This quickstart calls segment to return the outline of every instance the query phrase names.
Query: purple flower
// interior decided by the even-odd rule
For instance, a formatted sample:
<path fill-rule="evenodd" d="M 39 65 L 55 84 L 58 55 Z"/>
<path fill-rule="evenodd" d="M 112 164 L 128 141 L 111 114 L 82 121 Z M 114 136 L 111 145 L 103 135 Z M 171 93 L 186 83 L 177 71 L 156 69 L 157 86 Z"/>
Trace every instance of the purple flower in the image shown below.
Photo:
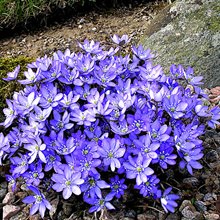
<path fill-rule="evenodd" d="M 18 74 L 20 70 L 20 65 L 18 65 L 13 72 L 11 72 L 7 73 L 7 78 L 3 78 L 3 80 L 7 81 L 11 81 L 17 79 Z"/>
<path fill-rule="evenodd" d="M 123 46 L 123 45 L 128 43 L 130 40 L 128 36 L 129 35 L 122 35 L 122 37 L 117 36 L 119 35 L 114 34 L 112 38 L 113 42 L 119 45 L 119 46 Z"/>
<path fill-rule="evenodd" d="M 63 94 L 62 93 L 58 93 L 57 88 L 53 83 L 46 83 L 48 84 L 43 84 L 41 88 L 41 93 L 42 95 L 40 101 L 40 105 L 44 108 L 55 107 L 59 104 L 59 101 L 63 98 Z"/>
<path fill-rule="evenodd" d="M 151 162 L 155 163 L 159 163 L 159 164 L 163 169 L 167 169 L 168 168 L 167 164 L 172 165 L 176 164 L 175 158 L 176 160 L 177 156 L 176 154 L 172 154 L 172 153 L 174 150 L 175 149 L 171 147 L 165 143 L 163 143 L 162 145 L 161 143 L 159 150 L 157 150 L 158 158 L 155 159 Z"/>
<path fill-rule="evenodd" d="M 40 97 L 36 96 L 36 94 L 35 92 L 31 92 L 27 97 L 20 93 L 18 93 L 14 95 L 14 99 L 16 100 L 16 110 L 19 114 L 23 115 L 23 116 L 27 114 L 37 105 L 38 105 L 39 101 L 40 101 Z"/>
<path fill-rule="evenodd" d="M 100 43 L 98 42 L 94 42 L 93 39 L 90 43 L 88 40 L 85 40 L 83 44 L 79 43 L 78 44 L 82 49 L 88 53 L 93 53 L 95 54 L 101 52 Z"/>
<path fill-rule="evenodd" d="M 55 110 L 53 112 L 54 120 L 53 118 L 50 122 L 52 128 L 58 132 L 59 131 L 64 131 L 68 129 L 70 129 L 74 126 L 73 125 L 72 123 L 69 123 L 70 118 L 70 114 L 66 111 L 64 112 L 62 116 Z"/>
<path fill-rule="evenodd" d="M 56 139 L 54 148 L 58 154 L 63 155 L 67 155 L 71 153 L 75 150 L 76 146 L 74 142 L 74 138 L 73 137 L 69 137 L 67 140 L 64 136 L 64 132 L 61 131 L 57 136 L 57 141 Z"/>
<path fill-rule="evenodd" d="M 140 190 L 140 194 L 144 195 L 142 196 L 144 197 L 148 197 L 153 196 L 154 198 L 156 194 L 157 195 L 158 188 L 157 184 L 161 181 L 155 176 L 157 175 L 151 175 L 153 176 L 148 176 L 148 180 L 145 182 L 139 185 L 135 185 L 135 188 Z"/>
<path fill-rule="evenodd" d="M 124 195 L 124 190 L 128 189 L 126 188 L 128 187 L 124 184 L 125 180 L 126 179 L 119 179 L 119 177 L 117 174 L 116 176 L 110 179 L 110 183 L 111 181 L 110 186 L 111 190 L 110 194 L 114 196 L 119 199 L 120 197 Z"/>
<path fill-rule="evenodd" d="M 13 169 L 12 175 L 19 174 L 23 174 L 27 169 L 28 171 L 29 166 L 28 162 L 29 156 L 25 155 L 21 155 L 20 157 L 12 157 L 11 160 L 12 163 L 15 167 Z"/>
<path fill-rule="evenodd" d="M 93 123 L 96 120 L 95 117 L 94 113 L 88 110 L 82 111 L 80 109 L 76 109 L 71 112 L 71 120 L 75 122 L 79 125 L 80 125 L 90 126 L 92 121 Z"/>
<path fill-rule="evenodd" d="M 83 184 L 85 180 L 81 179 L 81 172 L 75 173 L 71 170 L 69 166 L 65 165 L 64 168 L 65 169 L 58 169 L 59 173 L 57 173 L 53 174 L 52 179 L 55 183 L 52 187 L 55 191 L 59 192 L 63 191 L 62 194 L 64 199 L 68 199 L 72 194 L 73 193 L 76 195 L 80 195 L 81 193 L 81 191 L 79 185 Z"/>
<path fill-rule="evenodd" d="M 188 105 L 187 102 L 183 101 L 182 100 L 182 94 L 180 93 L 178 93 L 178 87 L 176 87 L 172 92 L 169 97 L 165 97 L 163 101 L 163 105 L 165 110 L 166 110 L 169 115 L 175 119 L 178 119 L 184 116 L 186 109 Z"/>
<path fill-rule="evenodd" d="M 3 123 L 6 128 L 9 127 L 17 116 L 17 113 L 16 108 L 14 104 L 14 103 L 7 99 L 6 98 L 6 102 L 8 106 L 8 108 L 5 108 L 4 107 L 3 112 L 6 117 L 5 121 L 3 122 L 5 123 Z"/>
<path fill-rule="evenodd" d="M 92 198 L 99 197 L 103 196 L 101 194 L 101 189 L 110 188 L 110 185 L 105 182 L 105 181 L 100 179 L 100 174 L 95 174 L 91 173 L 85 180 L 85 181 L 81 186 L 81 191 L 86 193 L 85 194 L 85 195 L 89 195 Z"/>
<path fill-rule="evenodd" d="M 184 160 L 183 159 L 180 163 L 180 168 L 182 168 L 183 169 L 186 165 L 188 172 L 192 175 L 193 175 L 193 171 L 192 168 L 197 169 L 202 169 L 202 165 L 196 160 L 198 160 L 202 158 L 204 154 L 200 151 L 202 151 L 202 148 L 200 147 L 197 148 L 188 150 L 189 151 L 182 151 L 180 154 L 180 155 Z"/>
<path fill-rule="evenodd" d="M 124 157 L 123 156 L 126 150 L 125 147 L 121 145 L 120 140 L 113 138 L 111 139 L 107 138 L 106 138 L 102 140 L 101 147 L 99 147 L 98 152 L 103 159 L 104 166 L 108 166 L 110 165 L 112 171 L 115 171 L 115 168 L 120 168 L 121 166 L 120 162 L 118 158 Z"/>
<path fill-rule="evenodd" d="M 161 202 L 161 204 L 165 211 L 168 213 L 168 211 L 172 212 L 173 213 L 175 212 L 175 208 L 179 205 L 174 201 L 180 198 L 178 195 L 174 194 L 170 194 L 170 193 L 172 189 L 172 187 L 170 187 L 166 189 L 163 194 L 160 200 Z"/>
<path fill-rule="evenodd" d="M 84 201 L 93 206 L 89 209 L 90 214 L 92 212 L 98 212 L 106 207 L 106 208 L 110 210 L 115 209 L 113 205 L 110 202 L 112 199 L 113 198 L 111 194 L 109 194 L 104 198 L 103 199 L 102 195 L 98 197 L 98 196 L 94 198 L 84 197 Z"/>
<path fill-rule="evenodd" d="M 136 184 L 139 185 L 142 183 L 147 182 L 148 178 L 148 176 L 153 174 L 155 172 L 149 167 L 148 167 L 151 161 L 151 159 L 149 158 L 143 157 L 140 152 L 137 157 L 133 158 L 130 155 L 128 158 L 128 162 L 124 162 L 123 165 L 126 170 L 126 176 L 128 179 L 132 179 L 136 178 Z"/>
<path fill-rule="evenodd" d="M 6 159 L 5 158 L 7 155 L 6 151 L 7 152 L 9 150 L 10 146 L 8 141 L 8 137 L 6 137 L 8 136 L 4 137 L 3 133 L 0 133 L 0 165 L 2 165 L 2 159 Z"/>
<path fill-rule="evenodd" d="M 39 210 L 41 216 L 43 219 L 46 209 L 46 208 L 50 210 L 52 208 L 50 204 L 46 199 L 44 195 L 36 188 L 36 187 L 32 186 L 27 187 L 36 195 L 32 196 L 28 196 L 23 199 L 22 202 L 29 204 L 34 203 L 31 208 L 30 210 L 30 214 L 33 215 Z"/>
<path fill-rule="evenodd" d="M 132 50 L 133 54 L 137 56 L 138 58 L 142 60 L 146 60 L 154 58 L 154 56 L 155 55 L 151 54 L 151 50 L 150 49 L 144 50 L 144 49 L 142 45 L 138 46 L 139 47 L 132 46 Z"/>
<path fill-rule="evenodd" d="M 46 145 L 42 143 L 42 141 L 40 137 L 38 136 L 33 139 L 31 138 L 27 138 L 26 143 L 24 147 L 26 149 L 32 152 L 29 153 L 30 158 L 28 162 L 30 164 L 34 161 L 36 160 L 37 156 L 39 156 L 40 160 L 45 163 L 47 162 L 46 159 L 46 158 L 43 152 L 41 151 L 44 151 L 46 149 Z"/>
<path fill-rule="evenodd" d="M 26 172 L 22 175 L 25 179 L 27 184 L 29 185 L 33 184 L 31 185 L 37 186 L 41 183 L 40 182 L 44 177 L 44 173 L 42 171 L 42 165 L 43 164 L 39 163 L 36 165 L 37 164 L 33 165 L 35 164 L 30 164 L 29 169 L 30 170 Z"/>
<path fill-rule="evenodd" d="M 128 124 L 129 122 L 130 129 L 134 130 L 135 134 L 139 134 L 142 131 L 148 131 L 150 127 L 150 122 L 149 117 L 138 109 L 135 113 L 136 114 L 132 115 L 128 114 L 127 118 Z"/>
<path fill-rule="evenodd" d="M 210 110 L 211 118 L 208 122 L 209 127 L 213 128 L 214 129 L 217 127 L 215 126 L 220 124 L 219 119 L 220 121 L 220 108 L 217 106 L 215 107 Z"/>
<path fill-rule="evenodd" d="M 171 128 L 170 130 L 166 124 L 162 125 L 160 124 L 159 120 L 157 120 L 151 124 L 149 133 L 152 141 L 154 142 L 158 141 L 159 142 L 163 142 L 167 141 L 170 137 L 169 134 L 171 130 Z"/>
<path fill-rule="evenodd" d="M 155 159 L 159 156 L 157 155 L 156 150 L 160 147 L 160 143 L 155 142 L 151 143 L 151 140 L 149 135 L 147 134 L 148 135 L 141 136 L 138 140 L 134 140 L 134 144 L 136 145 L 137 149 L 139 149 L 142 154 L 148 158 Z M 138 150 L 137 153 L 135 154 L 138 154 Z"/>

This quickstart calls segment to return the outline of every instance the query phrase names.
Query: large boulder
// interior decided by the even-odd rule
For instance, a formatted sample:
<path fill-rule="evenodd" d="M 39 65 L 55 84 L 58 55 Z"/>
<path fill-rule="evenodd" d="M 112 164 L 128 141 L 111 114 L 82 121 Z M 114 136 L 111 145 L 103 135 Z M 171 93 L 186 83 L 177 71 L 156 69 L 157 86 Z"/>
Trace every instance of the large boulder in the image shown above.
<path fill-rule="evenodd" d="M 140 42 L 146 48 L 152 49 L 157 55 L 154 62 L 160 64 L 164 67 L 165 71 L 169 71 L 170 64 L 181 64 L 185 67 L 190 66 L 194 68 L 195 73 L 203 76 L 204 87 L 208 88 L 220 85 L 220 5 L 218 0 L 177 0 L 162 11 L 146 29 L 146 33 Z"/>

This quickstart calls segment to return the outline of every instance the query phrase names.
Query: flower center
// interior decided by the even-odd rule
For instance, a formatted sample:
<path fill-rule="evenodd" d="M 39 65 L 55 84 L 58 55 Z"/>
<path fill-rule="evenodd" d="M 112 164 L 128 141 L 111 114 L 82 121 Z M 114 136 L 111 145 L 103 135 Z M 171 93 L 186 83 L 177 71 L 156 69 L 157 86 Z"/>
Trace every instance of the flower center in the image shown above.
<path fill-rule="evenodd" d="M 71 182 L 72 181 L 68 180 L 65 182 L 66 186 L 70 186 L 71 184 Z"/>
<path fill-rule="evenodd" d="M 36 200 L 37 203 L 41 203 L 42 201 L 42 196 L 41 195 L 38 195 L 34 196 Z"/>
<path fill-rule="evenodd" d="M 142 168 L 140 167 L 138 167 L 136 168 L 137 172 L 141 172 L 142 170 Z"/>

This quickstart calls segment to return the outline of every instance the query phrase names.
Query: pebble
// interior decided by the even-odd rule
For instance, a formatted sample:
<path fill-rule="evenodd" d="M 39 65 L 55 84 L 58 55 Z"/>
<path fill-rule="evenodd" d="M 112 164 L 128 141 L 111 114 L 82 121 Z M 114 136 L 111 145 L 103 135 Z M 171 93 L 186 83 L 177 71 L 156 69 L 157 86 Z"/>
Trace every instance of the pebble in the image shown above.
<path fill-rule="evenodd" d="M 95 32 L 97 29 L 96 27 L 93 27 L 92 30 L 93 31 Z"/>
<path fill-rule="evenodd" d="M 195 207 L 191 205 L 192 206 L 186 206 L 181 212 L 184 217 L 190 219 L 188 220 L 193 219 L 197 216 L 201 214 L 200 213 L 196 211 Z"/>
<path fill-rule="evenodd" d="M 51 210 L 49 212 L 50 218 L 53 219 L 55 212 L 56 214 L 58 204 L 59 202 L 59 198 L 55 198 L 57 199 L 54 199 L 50 202 L 51 206 Z"/>
<path fill-rule="evenodd" d="M 212 150 L 210 150 L 206 155 L 205 157 L 207 162 L 212 163 L 213 163 L 219 160 L 219 156 L 217 152 L 218 151 Z"/>
<path fill-rule="evenodd" d="M 199 180 L 195 177 L 188 177 L 190 178 L 185 178 L 183 179 L 183 183 L 187 185 L 187 186 L 192 188 L 199 185 Z"/>
<path fill-rule="evenodd" d="M 9 205 L 5 205 L 3 208 L 3 219 L 6 220 L 18 213 L 20 211 L 20 207 L 19 206 Z"/>
<path fill-rule="evenodd" d="M 14 202 L 15 198 L 14 193 L 12 192 L 8 192 L 5 196 L 5 197 L 2 202 L 5 203 L 9 204 L 10 203 Z"/>
<path fill-rule="evenodd" d="M 181 211 L 187 206 L 192 206 L 192 205 L 191 201 L 187 200 L 184 200 L 179 208 L 179 211 Z"/>
<path fill-rule="evenodd" d="M 176 213 L 170 213 L 166 218 L 165 220 L 179 220 L 182 218 Z"/>
<path fill-rule="evenodd" d="M 81 25 L 79 25 L 78 28 L 81 29 L 84 27 Z"/>
<path fill-rule="evenodd" d="M 66 216 L 70 216 L 72 214 L 73 210 L 73 205 L 72 204 L 64 203 L 63 206 L 63 211 Z"/>
<path fill-rule="evenodd" d="M 0 201 L 4 198 L 7 193 L 7 182 L 2 182 L 0 185 Z"/>
<path fill-rule="evenodd" d="M 204 216 L 206 220 L 219 220 L 220 216 L 217 214 L 216 214 L 212 213 L 214 214 L 209 214 Z"/>
<path fill-rule="evenodd" d="M 136 212 L 133 210 L 129 210 L 125 213 L 125 217 L 134 218 L 136 218 Z"/>
<path fill-rule="evenodd" d="M 203 201 L 213 201 L 213 197 L 212 193 L 209 193 L 205 194 L 205 195 L 203 199 Z"/>
<path fill-rule="evenodd" d="M 207 211 L 207 207 L 206 207 L 205 203 L 199 200 L 200 201 L 195 201 L 194 205 L 198 211 L 204 212 Z"/>
<path fill-rule="evenodd" d="M 138 214 L 137 216 L 137 220 L 157 220 L 157 217 L 155 215 L 149 214 Z"/>

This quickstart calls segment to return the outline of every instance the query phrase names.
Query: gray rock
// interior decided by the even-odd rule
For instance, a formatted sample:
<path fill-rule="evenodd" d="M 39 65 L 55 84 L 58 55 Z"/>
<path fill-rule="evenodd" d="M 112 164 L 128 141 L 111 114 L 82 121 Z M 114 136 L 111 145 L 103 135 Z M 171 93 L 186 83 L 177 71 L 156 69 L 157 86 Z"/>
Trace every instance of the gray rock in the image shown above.
<path fill-rule="evenodd" d="M 176 213 L 170 213 L 166 218 L 165 220 L 179 220 L 182 218 Z"/>
<path fill-rule="evenodd" d="M 4 182 L 0 184 L 0 201 L 2 201 L 2 200 L 5 196 L 7 193 L 7 182 Z"/>
<path fill-rule="evenodd" d="M 192 206 L 192 205 L 191 201 L 187 200 L 184 200 L 179 208 L 180 213 L 184 208 L 188 206 Z"/>
<path fill-rule="evenodd" d="M 5 205 L 3 208 L 3 220 L 7 220 L 11 217 L 15 215 L 20 211 L 20 207 L 19 206 L 9 205 Z"/>
<path fill-rule="evenodd" d="M 198 211 L 203 212 L 207 211 L 207 207 L 206 207 L 205 203 L 199 200 L 200 201 L 195 201 L 194 205 Z"/>
<path fill-rule="evenodd" d="M 188 220 L 194 219 L 199 215 L 201 214 L 195 210 L 197 209 L 193 208 L 195 207 L 191 205 L 192 206 L 186 206 L 181 212 L 181 213 L 185 218 L 190 219 Z"/>
<path fill-rule="evenodd" d="M 10 203 L 14 202 L 15 198 L 15 196 L 13 192 L 8 192 L 5 196 L 2 202 L 5 203 L 9 204 Z"/>
<path fill-rule="evenodd" d="M 165 68 L 165 72 L 169 72 L 169 68 L 171 64 L 181 64 L 185 67 L 190 66 L 194 68 L 195 74 L 201 74 L 204 78 L 204 83 L 203 87 L 212 87 L 220 85 L 220 79 L 219 75 L 220 69 L 220 25 L 219 18 L 220 8 L 217 0 L 209 1 L 204 0 L 201 5 L 198 0 L 177 0 L 172 5 L 169 12 L 165 11 L 161 13 L 152 21 L 150 26 L 147 26 L 145 35 L 140 42 L 145 46 L 143 47 L 152 49 L 157 55 L 155 59 L 155 64 L 160 64 Z"/>
<path fill-rule="evenodd" d="M 205 215 L 205 219 L 208 220 L 219 220 L 220 216 L 217 214 L 213 213 L 211 214 Z"/>
<path fill-rule="evenodd" d="M 204 195 L 203 201 L 213 201 L 213 197 L 212 193 L 208 193 Z"/>
<path fill-rule="evenodd" d="M 134 218 L 136 218 L 136 212 L 133 210 L 129 210 L 125 213 L 125 217 Z"/>
<path fill-rule="evenodd" d="M 207 162 L 212 163 L 213 163 L 219 160 L 219 156 L 217 152 L 215 150 L 211 150 L 208 152 L 207 153 L 205 156 Z"/>
<path fill-rule="evenodd" d="M 188 177 L 190 178 L 185 178 L 183 179 L 183 183 L 187 185 L 187 186 L 191 188 L 195 187 L 199 185 L 199 182 L 197 178 L 195 177 Z"/>
<path fill-rule="evenodd" d="M 155 215 L 149 214 L 143 213 L 145 214 L 138 214 L 137 216 L 137 220 L 157 220 L 157 217 Z"/>
<path fill-rule="evenodd" d="M 57 210 L 57 208 L 59 201 L 59 197 L 55 199 L 54 199 L 50 202 L 51 206 L 51 210 L 49 212 L 50 218 L 53 219 L 55 214 Z"/>

